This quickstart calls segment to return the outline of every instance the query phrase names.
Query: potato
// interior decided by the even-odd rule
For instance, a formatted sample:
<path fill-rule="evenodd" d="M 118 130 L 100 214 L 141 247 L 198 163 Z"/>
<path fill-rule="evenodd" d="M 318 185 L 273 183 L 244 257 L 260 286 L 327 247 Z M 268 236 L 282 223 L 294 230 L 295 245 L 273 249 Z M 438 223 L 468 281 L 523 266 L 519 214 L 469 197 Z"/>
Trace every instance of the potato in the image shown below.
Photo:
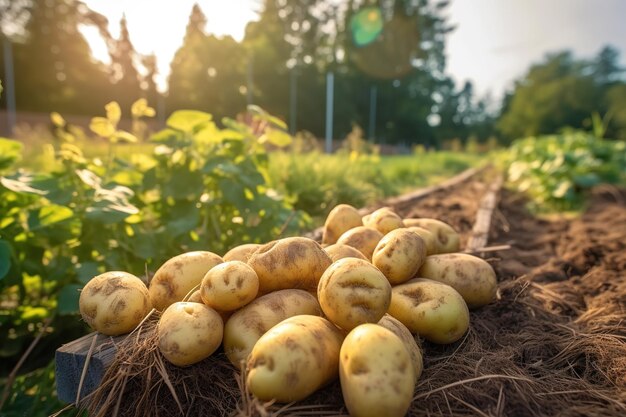
<path fill-rule="evenodd" d="M 275 400 L 279 402 L 289 402 L 302 400 L 338 376 L 339 353 L 345 334 L 325 318 L 309 315 L 299 315 L 287 319 L 274 326 L 258 340 L 251 352 L 247 364 L 247 375 L 246 382 L 250 392 L 263 401 Z"/>
<path fill-rule="evenodd" d="M 342 391 L 345 404 L 351 416 L 356 417 L 403 417 L 407 412 L 412 400 L 416 382 L 415 373 L 409 353 L 401 339 L 391 331 L 376 324 L 362 324 L 351 331 L 346 337 L 341 347 L 339 370 Z"/>
<path fill-rule="evenodd" d="M 223 259 L 225 262 L 230 261 L 238 261 L 247 262 L 249 258 L 256 250 L 262 246 L 261 244 L 254 244 L 245 244 L 234 247 L 223 256 Z"/>
<path fill-rule="evenodd" d="M 377 230 L 384 235 L 385 235 L 393 230 L 405 227 L 401 217 L 388 207 L 383 207 L 373 212 L 368 218 L 366 224 L 364 221 L 363 225 Z"/>
<path fill-rule="evenodd" d="M 303 290 L 293 289 L 288 289 L 267 294 L 258 298 L 233 314 L 226 323 L 224 331 L 224 339 L 223 343 L 225 353 L 231 362 L 238 367 L 245 361 L 258 339 L 272 327 L 287 318 L 298 315 L 323 315 L 316 297 Z"/>
<path fill-rule="evenodd" d="M 175 365 L 182 367 L 194 364 L 210 356 L 220 346 L 223 336 L 223 321 L 219 314 L 211 308 L 203 304 L 192 302 L 176 302 L 169 306 L 163 313 L 157 325 L 157 337 L 159 350 L 168 361 Z"/>
<path fill-rule="evenodd" d="M 382 238 L 384 234 L 373 228 L 363 226 L 359 226 L 348 231 L 341 235 L 337 242 L 339 244 L 350 246 L 355 248 L 361 252 L 368 260 L 371 260 L 375 247 Z"/>
<path fill-rule="evenodd" d="M 323 229 L 322 244 L 334 244 L 341 235 L 350 229 L 363 225 L 361 217 L 357 210 L 353 207 L 347 204 L 340 204 L 333 208 L 328 215 Z"/>
<path fill-rule="evenodd" d="M 204 304 L 204 302 L 203 302 L 200 294 L 200 290 L 197 290 L 193 292 L 186 301 L 189 302 L 194 302 Z"/>
<path fill-rule="evenodd" d="M 242 307 L 256 298 L 259 287 L 259 281 L 256 272 L 250 266 L 243 262 L 239 261 L 230 261 L 217 265 L 207 272 L 202 281 L 200 289 L 202 301 L 208 306 L 221 311 L 232 311 Z"/>
<path fill-rule="evenodd" d="M 349 257 L 357 258 L 367 260 L 367 258 L 358 250 L 352 247 L 347 245 L 337 244 L 333 244 L 324 248 L 325 252 L 329 255 L 333 263 L 338 260 Z"/>
<path fill-rule="evenodd" d="M 79 297 L 79 310 L 84 321 L 93 329 L 106 335 L 113 336 L 128 333 L 137 327 L 147 314 L 151 311 L 152 307 L 146 286 L 141 279 L 129 273 L 120 271 L 110 271 L 99 275 L 91 279 L 82 290 Z"/>
<path fill-rule="evenodd" d="M 150 298 L 154 307 L 158 310 L 163 310 L 173 303 L 182 300 L 192 289 L 200 284 L 204 276 L 212 267 L 223 262 L 222 258 L 212 252 L 204 251 L 196 251 L 182 254 L 174 257 L 165 262 L 156 272 L 150 281 L 149 290 Z"/>
<path fill-rule="evenodd" d="M 444 254 L 434 255 L 427 257 L 418 274 L 421 277 L 431 279 L 442 282 L 451 286 L 459 292 L 467 304 L 469 308 L 477 308 L 488 304 L 495 298 L 497 287 L 497 281 L 495 273 L 491 265 L 482 259 L 468 254 L 458 253 L 453 253 L 449 254 Z"/>
<path fill-rule="evenodd" d="M 416 278 L 393 288 L 391 304 L 388 311 L 390 315 L 402 322 L 412 333 L 417 334 L 432 342 L 443 344 L 452 343 L 460 339 L 469 327 L 469 311 L 465 302 L 461 296 L 454 288 L 440 282 L 421 278 Z"/>
<path fill-rule="evenodd" d="M 414 226 L 421 227 L 428 230 L 435 235 L 438 243 L 438 253 L 447 253 L 458 252 L 460 249 L 460 242 L 458 233 L 449 225 L 439 220 L 426 218 L 421 218 L 419 219 L 404 219 L 404 224 L 408 227 L 412 227 Z"/>
<path fill-rule="evenodd" d="M 433 233 L 428 230 L 421 227 L 416 226 L 412 226 L 405 229 L 412 231 L 422 238 L 426 246 L 426 256 L 437 254 L 439 245 L 437 239 Z"/>
<path fill-rule="evenodd" d="M 354 258 L 344 258 L 332 264 L 326 271 L 319 282 L 318 291 L 318 299 L 323 312 L 333 323 L 346 330 L 350 330 L 362 323 L 377 323 L 387 311 L 390 302 L 391 292 L 391 286 L 385 276 L 374 266 L 365 260 Z"/>
<path fill-rule="evenodd" d="M 317 242 L 311 239 L 300 237 L 292 237 L 275 241 L 267 244 L 258 249 L 250 258 L 248 263 L 257 273 L 259 280 L 259 292 L 264 294 L 273 291 L 293 288 L 315 290 L 322 274 L 332 262 L 330 258 Z"/>
<path fill-rule="evenodd" d="M 423 356 L 420 346 L 414 337 L 404 324 L 389 314 L 385 314 L 381 320 L 377 324 L 391 331 L 401 339 L 410 355 L 412 364 L 415 372 L 415 381 L 417 382 L 423 371 Z"/>
<path fill-rule="evenodd" d="M 405 229 L 395 229 L 386 234 L 379 242 L 374 251 L 372 258 L 372 262 L 387 278 L 392 285 L 399 284 L 408 280 L 414 276 L 426 258 L 426 246 L 422 238 L 412 231 Z"/>

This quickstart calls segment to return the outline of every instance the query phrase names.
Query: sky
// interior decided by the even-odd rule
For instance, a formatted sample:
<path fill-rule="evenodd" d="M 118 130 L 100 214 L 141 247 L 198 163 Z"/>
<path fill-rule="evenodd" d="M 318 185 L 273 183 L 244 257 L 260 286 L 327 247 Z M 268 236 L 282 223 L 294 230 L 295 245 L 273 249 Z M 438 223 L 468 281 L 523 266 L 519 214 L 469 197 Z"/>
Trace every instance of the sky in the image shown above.
<path fill-rule="evenodd" d="M 571 49 L 577 57 L 593 57 L 605 44 L 612 44 L 622 52 L 621 60 L 626 67 L 626 0 L 452 0 L 446 12 L 450 23 L 456 25 L 456 30 L 449 34 L 446 47 L 447 71 L 459 85 L 466 80 L 472 80 L 476 92 L 481 96 L 489 93 L 495 100 L 499 100 L 507 88 L 511 88 L 514 80 L 521 77 L 532 63 L 540 61 L 548 52 Z M 192 6 L 197 1 L 208 19 L 207 31 L 219 35 L 230 35 L 241 41 L 246 23 L 256 18 L 261 0 L 178 0 L 171 2 L 148 0 L 86 0 L 86 5 L 109 18 L 111 32 L 115 37 L 119 32 L 119 20 L 125 12 L 132 41 L 139 53 L 156 53 L 161 73 L 158 82 L 161 89 L 165 88 L 169 64 L 182 41 Z M 107 61 L 106 47 L 94 28 L 84 31 L 97 58 Z"/>

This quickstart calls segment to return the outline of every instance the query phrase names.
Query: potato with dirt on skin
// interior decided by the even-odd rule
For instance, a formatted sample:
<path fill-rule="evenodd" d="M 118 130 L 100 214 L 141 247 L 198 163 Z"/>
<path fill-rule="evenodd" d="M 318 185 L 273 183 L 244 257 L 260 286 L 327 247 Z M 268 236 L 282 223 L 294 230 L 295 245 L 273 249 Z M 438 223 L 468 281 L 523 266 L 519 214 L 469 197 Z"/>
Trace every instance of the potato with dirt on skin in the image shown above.
<path fill-rule="evenodd" d="M 287 319 L 274 326 L 257 341 L 248 358 L 246 383 L 249 391 L 262 401 L 275 400 L 279 402 L 289 402 L 302 400 L 337 377 L 338 373 L 339 352 L 345 333 L 323 317 L 308 315 L 299 315 Z"/>
<path fill-rule="evenodd" d="M 304 289 L 315 290 L 322 274 L 332 262 L 330 258 L 319 244 L 311 239 L 300 237 L 290 237 L 271 242 L 261 247 L 249 258 L 248 263 L 257 274 L 259 281 L 259 293 L 264 294 L 273 291 L 285 289 Z"/>
<path fill-rule="evenodd" d="M 363 226 L 359 226 L 344 233 L 337 241 L 338 244 L 350 246 L 358 250 L 369 260 L 371 260 L 375 247 L 384 235 L 374 228 Z"/>
<path fill-rule="evenodd" d="M 376 247 L 372 257 L 372 262 L 387 278 L 392 285 L 396 285 L 411 279 L 419 269 L 426 257 L 426 246 L 422 238 L 412 231 L 403 228 L 393 230 L 386 234 L 380 241 Z"/>
<path fill-rule="evenodd" d="M 373 228 L 379 231 L 384 235 L 396 229 L 405 227 L 402 218 L 389 207 L 383 207 L 371 213 L 364 225 L 365 226 Z"/>
<path fill-rule="evenodd" d="M 406 230 L 409 230 L 415 233 L 422 238 L 426 246 L 426 256 L 437 254 L 439 245 L 437 240 L 434 234 L 428 230 L 424 228 L 416 226 L 406 227 Z"/>
<path fill-rule="evenodd" d="M 134 330 L 151 310 L 152 306 L 147 288 L 143 281 L 130 273 L 119 271 L 111 271 L 99 275 L 91 279 L 82 290 L 79 297 L 79 308 L 82 318 L 91 328 L 105 335 L 114 336 L 124 334 Z"/>
<path fill-rule="evenodd" d="M 350 205 L 346 204 L 339 204 L 330 211 L 325 222 L 323 229 L 322 244 L 334 244 L 341 235 L 350 229 L 363 225 L 362 219 L 357 209 Z"/>
<path fill-rule="evenodd" d="M 391 286 L 388 280 L 377 268 L 367 261 L 355 258 L 344 258 L 334 263 L 326 270 L 319 283 L 318 290 L 318 299 L 323 312 L 333 323 L 346 330 L 350 330 L 362 323 L 377 323 L 387 311 L 391 297 Z"/>
<path fill-rule="evenodd" d="M 216 265 L 222 263 L 223 259 L 214 253 L 206 251 L 195 251 L 182 254 L 174 257 L 165 262 L 155 273 L 150 282 L 149 288 L 150 298 L 154 307 L 158 310 L 162 311 L 170 305 L 178 301 L 182 301 L 187 294 L 200 284 L 205 274 Z"/>
<path fill-rule="evenodd" d="M 249 244 L 243 244 L 235 247 L 228 251 L 223 257 L 224 262 L 233 261 L 238 261 L 247 262 L 251 255 L 259 248 L 264 245 L 251 243 Z"/>
<path fill-rule="evenodd" d="M 467 254 L 459 253 L 451 253 L 449 254 L 440 254 L 427 257 L 418 274 L 421 277 L 439 281 L 455 288 L 463 297 L 469 308 L 477 308 L 488 304 L 495 299 L 497 288 L 497 280 L 496 275 L 491 265 L 481 258 Z"/>
<path fill-rule="evenodd" d="M 401 339 L 410 355 L 412 364 L 415 372 L 415 381 L 417 382 L 423 371 L 423 357 L 421 348 L 415 338 L 404 324 L 389 314 L 385 314 L 381 320 L 377 324 L 391 331 Z"/>
<path fill-rule="evenodd" d="M 438 244 L 437 253 L 447 253 L 458 252 L 460 249 L 460 239 L 458 233 L 451 226 L 446 223 L 436 219 L 424 218 L 418 219 L 404 219 L 404 224 L 408 227 L 417 226 L 428 230 L 435 235 Z"/>
<path fill-rule="evenodd" d="M 223 336 L 223 321 L 219 314 L 211 308 L 203 304 L 192 302 L 176 302 L 168 307 L 162 314 L 157 326 L 157 342 L 160 351 L 167 360 L 176 366 L 185 367 L 198 362 L 210 356 L 220 346 Z"/>
<path fill-rule="evenodd" d="M 316 297 L 304 290 L 294 289 L 287 289 L 270 293 L 258 298 L 234 313 L 225 324 L 223 345 L 225 353 L 230 361 L 239 368 L 247 358 L 258 339 L 271 328 L 287 318 L 298 315 L 322 315 L 322 311 Z"/>
<path fill-rule="evenodd" d="M 469 310 L 461 295 L 452 287 L 437 281 L 420 278 L 416 278 L 393 288 L 391 303 L 388 313 L 401 322 L 412 332 L 432 342 L 442 344 L 452 343 L 460 339 L 469 328 Z"/>
<path fill-rule="evenodd" d="M 368 260 L 359 250 L 350 246 L 335 243 L 324 248 L 325 252 L 331 257 L 332 262 L 336 262 L 337 260 L 350 257 L 359 259 Z"/>
<path fill-rule="evenodd" d="M 415 372 L 411 362 L 410 355 L 401 339 L 391 331 L 377 324 L 362 324 L 351 331 L 346 337 L 341 347 L 339 368 L 341 387 L 345 404 L 351 416 L 356 417 L 403 417 L 407 412 L 412 400 L 416 382 Z"/>
<path fill-rule="evenodd" d="M 243 262 L 239 261 L 230 261 L 217 265 L 207 272 L 201 283 L 200 289 L 202 302 L 207 305 L 219 311 L 232 311 L 242 307 L 255 299 L 257 295 L 259 287 L 259 282 L 257 274 L 250 266 Z"/>

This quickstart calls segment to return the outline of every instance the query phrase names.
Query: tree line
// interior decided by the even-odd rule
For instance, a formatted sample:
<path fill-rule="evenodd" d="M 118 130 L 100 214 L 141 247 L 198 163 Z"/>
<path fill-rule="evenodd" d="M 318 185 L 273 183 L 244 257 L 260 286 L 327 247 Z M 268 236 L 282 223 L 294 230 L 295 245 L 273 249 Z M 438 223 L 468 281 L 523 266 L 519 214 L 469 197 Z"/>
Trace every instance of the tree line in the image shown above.
<path fill-rule="evenodd" d="M 211 112 L 217 120 L 243 112 L 247 104 L 256 104 L 286 121 L 294 131 L 307 130 L 319 137 L 324 136 L 327 74 L 334 74 L 334 137 L 344 137 L 356 123 L 364 129 L 367 136 L 385 143 L 421 144 L 438 147 L 448 139 L 487 141 L 492 136 L 505 143 L 519 136 L 552 133 L 563 127 L 587 128 L 593 111 L 607 118 L 608 133 L 616 137 L 626 136 L 626 90 L 617 50 L 607 46 L 592 60 L 579 60 L 568 51 L 548 56 L 542 61 L 533 65 L 499 104 L 477 97 L 470 81 L 458 86 L 445 71 L 445 40 L 453 29 L 444 16 L 448 1 L 416 0 L 375 1 L 359 0 L 264 0 L 257 21 L 250 22 L 240 43 L 229 36 L 218 37 L 210 33 L 205 14 L 197 3 L 191 10 L 183 43 L 172 60 L 167 93 L 158 93 L 155 79 L 157 68 L 155 55 L 142 56 L 135 50 L 125 17 L 120 22 L 120 35 L 116 39 L 108 32 L 108 20 L 75 0 L 19 0 L 0 3 L 2 38 L 12 44 L 17 110 L 93 115 L 101 113 L 103 104 L 116 99 L 127 112 L 135 98 L 143 97 L 166 114 L 176 109 L 189 108 Z M 110 65 L 95 61 L 79 28 L 81 24 L 96 27 L 109 48 Z M 4 62 L 0 62 L 0 78 L 4 78 Z"/>

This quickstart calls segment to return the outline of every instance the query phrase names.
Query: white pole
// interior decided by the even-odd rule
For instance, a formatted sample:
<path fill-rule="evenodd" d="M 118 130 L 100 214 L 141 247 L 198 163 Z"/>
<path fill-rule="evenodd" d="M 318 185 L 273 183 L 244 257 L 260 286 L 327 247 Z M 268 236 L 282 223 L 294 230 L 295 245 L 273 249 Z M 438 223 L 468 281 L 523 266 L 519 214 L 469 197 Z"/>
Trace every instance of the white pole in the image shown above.
<path fill-rule="evenodd" d="M 332 153 L 332 145 L 333 123 L 333 104 L 334 82 L 334 76 L 333 72 L 328 72 L 327 74 L 326 109 L 326 148 L 325 146 L 326 153 Z"/>
<path fill-rule="evenodd" d="M 5 65 L 5 86 L 3 82 L 4 90 L 4 94 L 6 94 L 8 131 L 8 135 L 11 136 L 13 132 L 16 122 L 16 107 L 13 60 L 11 41 L 7 37 L 3 37 L 3 49 Z"/>

